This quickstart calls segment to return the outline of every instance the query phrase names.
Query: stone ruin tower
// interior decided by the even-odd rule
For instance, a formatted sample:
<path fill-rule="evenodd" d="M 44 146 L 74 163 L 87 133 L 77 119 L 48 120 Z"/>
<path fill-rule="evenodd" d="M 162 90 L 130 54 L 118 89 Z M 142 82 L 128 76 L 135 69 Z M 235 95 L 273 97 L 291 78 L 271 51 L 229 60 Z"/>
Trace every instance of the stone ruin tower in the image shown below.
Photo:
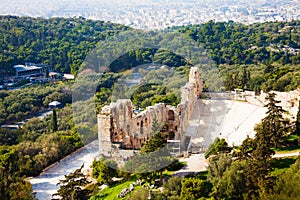
<path fill-rule="evenodd" d="M 159 103 L 148 107 L 143 111 L 139 113 L 134 113 L 132 103 L 130 99 L 120 99 L 116 102 L 103 107 L 97 118 L 98 120 L 98 132 L 100 155 L 107 157 L 112 157 L 120 160 L 128 158 L 133 155 L 133 150 L 138 150 L 151 138 L 152 124 L 155 119 L 160 123 L 168 124 L 167 125 L 164 131 L 168 133 L 168 139 L 173 140 L 180 140 L 183 149 L 184 151 L 185 132 L 188 126 L 192 111 L 197 98 L 201 97 L 203 86 L 202 81 L 197 67 L 191 67 L 189 75 L 189 82 L 182 88 L 181 103 L 176 107 Z"/>

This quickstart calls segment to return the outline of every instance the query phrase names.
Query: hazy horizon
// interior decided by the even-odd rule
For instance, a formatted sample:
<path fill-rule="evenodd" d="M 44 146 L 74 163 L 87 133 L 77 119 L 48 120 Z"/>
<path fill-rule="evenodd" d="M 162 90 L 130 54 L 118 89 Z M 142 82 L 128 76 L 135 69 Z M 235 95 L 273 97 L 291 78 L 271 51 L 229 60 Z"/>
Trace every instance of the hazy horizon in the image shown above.
<path fill-rule="evenodd" d="M 55 17 L 84 17 L 89 19 L 109 21 L 123 24 L 138 28 L 164 28 L 170 26 L 183 25 L 201 23 L 211 20 L 218 21 L 228 21 L 230 20 L 247 24 L 256 22 L 275 21 L 287 21 L 300 19 L 300 0 L 287 0 L 283 1 L 279 0 L 269 1 L 271 0 L 260 1 L 256 0 L 252 1 L 248 0 L 211 0 L 207 1 L 203 0 L 143 0 L 139 1 L 127 0 L 116 0 L 112 1 L 106 0 L 18 0 L 1 0 L 0 7 L 0 15 L 11 15 L 50 18 Z"/>

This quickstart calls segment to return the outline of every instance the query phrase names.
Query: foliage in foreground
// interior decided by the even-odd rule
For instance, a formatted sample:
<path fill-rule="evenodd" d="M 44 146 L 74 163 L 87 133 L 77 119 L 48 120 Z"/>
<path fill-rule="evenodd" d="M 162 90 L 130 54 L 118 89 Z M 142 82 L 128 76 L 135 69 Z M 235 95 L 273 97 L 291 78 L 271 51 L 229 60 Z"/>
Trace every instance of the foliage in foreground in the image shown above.
<path fill-rule="evenodd" d="M 72 173 L 65 175 L 65 178 L 59 181 L 58 185 L 60 185 L 60 187 L 56 193 L 52 195 L 53 199 L 53 200 L 60 199 L 65 200 L 69 200 L 88 199 L 89 198 L 92 191 L 91 191 L 86 188 L 88 184 L 90 184 L 91 183 L 87 180 L 87 176 L 82 173 L 82 170 L 84 165 L 83 165 L 78 169 L 77 169 Z"/>

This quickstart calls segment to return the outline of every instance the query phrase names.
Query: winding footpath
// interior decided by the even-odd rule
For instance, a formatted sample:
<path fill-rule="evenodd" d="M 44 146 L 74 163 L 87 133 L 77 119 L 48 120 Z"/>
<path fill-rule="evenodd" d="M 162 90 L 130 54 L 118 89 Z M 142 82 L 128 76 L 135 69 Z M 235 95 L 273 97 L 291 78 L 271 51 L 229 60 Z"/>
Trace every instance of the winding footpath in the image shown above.
<path fill-rule="evenodd" d="M 72 172 L 81 167 L 82 164 L 84 164 L 84 170 L 88 169 L 97 155 L 99 151 L 98 140 L 95 140 L 82 148 L 78 150 L 66 157 L 54 164 L 45 169 L 40 175 L 29 180 L 32 185 L 33 190 L 36 194 L 36 197 L 40 200 L 50 200 L 52 196 L 59 188 L 58 184 L 60 179 L 64 179 L 64 176 Z"/>

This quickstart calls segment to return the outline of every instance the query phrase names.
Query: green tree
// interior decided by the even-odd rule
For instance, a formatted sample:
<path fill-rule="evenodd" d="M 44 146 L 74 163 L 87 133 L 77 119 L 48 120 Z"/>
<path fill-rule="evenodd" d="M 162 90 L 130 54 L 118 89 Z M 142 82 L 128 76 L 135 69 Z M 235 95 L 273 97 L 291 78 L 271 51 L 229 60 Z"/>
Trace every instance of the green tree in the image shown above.
<path fill-rule="evenodd" d="M 268 198 L 270 199 L 283 200 L 295 200 L 299 199 L 300 189 L 299 184 L 300 186 L 300 162 L 299 157 L 295 164 L 292 165 L 289 169 L 279 176 L 275 184 L 274 188 L 274 192 L 269 194 Z"/>
<path fill-rule="evenodd" d="M 267 115 L 260 124 L 255 127 L 256 134 L 254 139 L 249 147 L 252 147 L 253 149 L 250 154 L 250 156 L 247 160 L 247 164 L 245 168 L 246 181 L 245 184 L 247 188 L 247 193 L 245 198 L 265 198 L 267 193 L 268 193 L 272 190 L 273 182 L 273 178 L 270 174 L 272 168 L 271 167 L 270 159 L 274 152 L 271 148 L 276 147 L 285 134 L 287 122 L 282 115 L 284 111 L 281 107 L 277 105 L 279 101 L 275 100 L 275 93 L 269 93 L 266 99 L 270 102 L 265 106 L 268 108 Z"/>
<path fill-rule="evenodd" d="M 158 132 L 154 134 L 151 139 L 147 141 L 145 145 L 141 148 L 141 152 L 144 153 L 148 153 L 158 151 L 167 145 L 167 143 L 166 136 L 159 132 Z"/>
<path fill-rule="evenodd" d="M 82 170 L 84 165 L 83 165 L 78 169 L 77 169 L 72 173 L 65 175 L 65 179 L 59 181 L 58 185 L 60 185 L 60 187 L 56 193 L 52 195 L 53 199 L 72 200 L 84 200 L 89 198 L 90 196 L 90 191 L 86 189 L 87 185 L 91 183 L 87 180 L 86 174 L 85 176 L 82 172 Z M 56 197 L 58 196 L 59 198 Z"/>
<path fill-rule="evenodd" d="M 151 163 L 152 164 L 148 163 L 150 165 L 154 165 L 158 168 L 154 171 L 158 170 L 160 174 L 160 182 L 162 185 L 162 174 L 165 169 L 168 166 L 164 166 L 164 164 L 169 162 L 171 158 L 170 157 L 166 147 L 167 143 L 166 136 L 164 135 L 160 132 L 156 132 L 146 143 L 142 148 L 141 151 L 142 154 L 147 154 L 151 155 L 152 159 Z M 154 128 L 158 125 L 152 125 L 153 129 Z"/>
<path fill-rule="evenodd" d="M 53 110 L 52 117 L 52 122 L 51 120 L 52 124 L 52 131 L 54 132 L 58 130 L 57 119 L 57 115 L 55 107 Z"/>
<path fill-rule="evenodd" d="M 149 190 L 145 188 L 141 188 L 139 189 L 138 189 L 129 194 L 127 198 L 125 199 L 128 200 L 144 200 L 148 199 L 149 195 Z"/>
<path fill-rule="evenodd" d="M 221 139 L 217 137 L 218 138 L 215 138 L 214 142 L 210 144 L 210 145 L 206 151 L 205 154 L 205 158 L 207 158 L 211 155 L 215 155 L 219 153 L 226 153 L 230 152 L 231 148 L 229 147 L 228 146 L 228 145 L 225 139 L 223 138 Z"/>
<path fill-rule="evenodd" d="M 21 178 L 17 178 L 14 182 L 10 184 L 9 189 L 7 192 L 9 192 L 9 196 L 11 196 L 7 199 L 20 199 L 37 200 L 37 199 L 33 193 L 32 188 L 30 182 L 26 180 L 22 180 Z M 3 200 L 5 200 L 4 198 Z"/>
<path fill-rule="evenodd" d="M 277 105 L 281 102 L 277 100 L 275 100 L 276 94 L 274 93 L 269 93 L 267 98 L 268 102 L 266 106 L 268 110 L 266 113 L 268 115 L 262 120 L 261 125 L 261 127 L 257 127 L 256 129 L 257 133 L 256 141 L 262 141 L 263 138 L 259 138 L 262 137 L 267 137 L 265 138 L 269 144 L 268 145 L 277 147 L 280 142 L 287 132 L 287 127 L 288 121 L 282 117 L 285 110 L 283 110 L 281 106 Z M 261 135 L 266 135 L 264 136 Z"/>
<path fill-rule="evenodd" d="M 236 161 L 232 163 L 230 167 L 226 169 L 221 178 L 217 180 L 217 181 L 213 186 L 213 187 L 212 191 L 210 195 L 216 199 L 229 199 L 236 200 L 243 199 L 243 195 L 246 191 L 246 188 L 244 184 L 245 182 L 245 170 L 244 172 L 245 165 L 245 161 Z"/>
<path fill-rule="evenodd" d="M 151 183 L 156 177 L 159 172 L 160 182 L 162 185 L 162 174 L 165 169 L 167 169 L 168 165 L 177 160 L 171 157 L 168 151 L 167 146 L 167 139 L 164 133 L 161 133 L 161 127 L 155 119 L 152 125 L 152 130 L 151 134 L 152 136 L 144 145 L 141 149 L 140 153 L 129 160 L 125 165 L 125 171 L 129 171 L 134 173 L 138 176 L 142 178 Z"/>
<path fill-rule="evenodd" d="M 32 188 L 29 182 L 22 177 L 20 175 L 20 169 L 22 166 L 18 163 L 19 159 L 15 150 L 15 148 L 13 148 L 6 146 L 0 146 L 0 199 L 6 200 L 15 199 L 26 199 L 30 200 L 32 199 L 36 199 L 34 194 L 33 193 Z"/>
<path fill-rule="evenodd" d="M 250 158 L 251 155 L 250 154 L 252 153 L 254 144 L 253 143 L 253 139 L 248 136 L 250 135 L 247 135 L 247 137 L 242 143 L 238 152 L 235 152 L 236 155 L 237 153 L 238 158 L 244 160 Z"/>
<path fill-rule="evenodd" d="M 92 172 L 92 176 L 97 179 L 98 183 L 101 184 L 110 184 L 113 182 L 112 178 L 117 176 L 118 175 L 117 168 L 117 163 L 111 160 L 105 160 L 104 158 L 100 158 L 100 160 L 96 161 L 93 162 L 92 167 L 93 168 Z"/>
<path fill-rule="evenodd" d="M 182 185 L 182 182 L 180 178 L 176 176 L 173 177 L 171 177 L 165 184 L 164 182 L 163 189 L 163 193 L 166 198 L 171 197 L 174 199 L 177 198 L 179 199 L 180 197 Z"/>
<path fill-rule="evenodd" d="M 208 180 L 214 185 L 222 178 L 225 171 L 231 166 L 232 160 L 232 156 L 224 153 L 221 153 L 209 159 L 208 174 Z"/>
<path fill-rule="evenodd" d="M 211 183 L 208 182 L 197 178 L 185 178 L 183 179 L 182 180 L 182 186 L 180 198 L 184 200 L 197 199 L 201 198 L 202 197 L 206 197 L 206 199 L 211 191 L 212 186 Z"/>
<path fill-rule="evenodd" d="M 151 127 L 151 133 L 154 134 L 160 132 L 162 130 L 163 124 L 160 124 L 157 119 L 158 118 L 154 117 Z"/>
<path fill-rule="evenodd" d="M 18 138 L 20 137 L 22 133 L 21 130 L 16 131 L 14 130 L 4 129 L 0 128 L 0 145 L 12 145 L 17 143 L 18 142 Z"/>

